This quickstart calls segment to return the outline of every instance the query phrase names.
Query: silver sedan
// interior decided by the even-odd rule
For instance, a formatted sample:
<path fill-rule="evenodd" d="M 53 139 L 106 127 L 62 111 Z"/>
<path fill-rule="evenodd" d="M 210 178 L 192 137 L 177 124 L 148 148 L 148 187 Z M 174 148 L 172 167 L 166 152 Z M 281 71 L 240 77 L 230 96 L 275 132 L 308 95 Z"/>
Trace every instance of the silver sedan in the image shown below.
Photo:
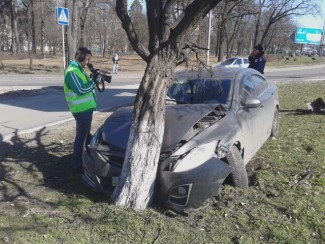
<path fill-rule="evenodd" d="M 159 165 L 156 194 L 167 207 L 177 211 L 182 211 L 189 207 L 194 208 L 200 207 L 207 198 L 218 194 L 220 186 L 226 181 L 237 187 L 248 187 L 248 178 L 245 166 L 267 140 L 271 136 L 277 137 L 279 130 L 278 116 L 279 110 L 278 91 L 275 85 L 267 81 L 263 75 L 253 69 L 241 68 L 221 68 L 217 67 L 203 72 L 181 72 L 175 76 L 173 85 L 168 89 L 166 105 L 165 130 Z M 130 130 L 133 107 L 126 107 L 118 110 L 111 115 L 92 137 L 85 144 L 83 156 L 83 164 L 84 168 L 83 181 L 94 190 L 109 194 L 113 189 L 122 168 Z"/>

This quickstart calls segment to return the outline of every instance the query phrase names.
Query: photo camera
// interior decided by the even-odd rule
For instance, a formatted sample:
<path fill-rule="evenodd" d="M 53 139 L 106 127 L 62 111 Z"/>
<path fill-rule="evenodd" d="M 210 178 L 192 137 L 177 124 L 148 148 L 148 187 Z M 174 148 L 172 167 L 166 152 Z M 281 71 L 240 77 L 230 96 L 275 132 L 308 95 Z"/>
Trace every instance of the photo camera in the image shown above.
<path fill-rule="evenodd" d="M 93 65 L 90 63 L 86 64 L 91 72 L 91 74 L 90 76 L 95 82 L 97 89 L 99 92 L 103 92 L 105 89 L 105 82 L 110 83 L 111 83 L 112 77 L 110 74 L 110 72 L 103 71 L 98 69 L 95 69 Z"/>

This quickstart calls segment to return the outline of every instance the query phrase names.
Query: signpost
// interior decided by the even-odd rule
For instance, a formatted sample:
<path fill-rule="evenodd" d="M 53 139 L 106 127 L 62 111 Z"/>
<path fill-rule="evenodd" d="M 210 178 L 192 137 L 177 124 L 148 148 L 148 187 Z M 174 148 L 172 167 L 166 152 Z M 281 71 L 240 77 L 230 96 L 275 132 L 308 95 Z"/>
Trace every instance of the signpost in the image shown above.
<path fill-rule="evenodd" d="M 323 36 L 323 31 L 322 29 L 304 28 L 297 28 L 296 32 L 295 41 L 296 44 L 304 44 L 319 45 L 321 44 L 322 34 Z"/>
<path fill-rule="evenodd" d="M 63 48 L 63 61 L 64 69 L 66 68 L 65 51 L 64 33 L 64 25 L 69 25 L 69 10 L 66 8 L 61 7 L 57 7 L 56 11 L 57 15 L 56 13 L 57 24 L 62 25 L 62 30 Z"/>

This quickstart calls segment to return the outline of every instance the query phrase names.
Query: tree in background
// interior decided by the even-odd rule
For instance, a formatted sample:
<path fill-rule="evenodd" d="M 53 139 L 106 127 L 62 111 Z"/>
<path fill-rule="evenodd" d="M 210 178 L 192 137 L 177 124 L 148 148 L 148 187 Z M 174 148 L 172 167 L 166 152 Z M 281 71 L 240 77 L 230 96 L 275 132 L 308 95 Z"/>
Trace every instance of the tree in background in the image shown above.
<path fill-rule="evenodd" d="M 135 30 L 138 35 L 139 41 L 144 44 L 143 45 L 147 46 L 149 41 L 148 36 L 147 19 L 144 13 L 143 14 L 143 9 L 142 5 L 139 0 L 135 0 L 130 6 L 129 15 L 132 22 Z"/>
<path fill-rule="evenodd" d="M 21 44 L 20 46 L 18 27 L 17 7 L 16 0 L 2 0 L 0 3 L 0 5 L 2 13 L 7 13 L 10 19 L 11 25 L 11 31 L 10 29 L 12 39 L 11 40 L 11 45 L 10 49 L 12 53 L 16 53 L 20 54 L 22 50 L 21 49 Z"/>
<path fill-rule="evenodd" d="M 70 18 L 69 25 L 65 27 L 66 26 L 62 27 L 65 29 L 66 51 L 66 62 L 65 60 L 66 66 L 68 65 L 70 60 L 74 59 L 75 54 L 77 49 L 78 31 L 79 27 L 79 0 L 66 0 L 65 5 L 69 10 L 70 14 Z"/>
<path fill-rule="evenodd" d="M 66 39 L 67 61 L 73 57 L 77 46 L 85 45 L 105 55 L 115 52 L 126 53 L 133 52 L 132 46 L 129 42 L 125 32 L 120 27 L 121 23 L 114 10 L 116 1 L 111 0 L 0 0 L 0 45 L 3 51 L 9 51 L 14 55 L 28 50 L 28 39 L 32 54 L 39 52 L 44 56 L 45 52 L 50 50 L 51 55 L 62 50 L 62 43 L 61 26 L 57 25 L 54 17 L 57 6 L 68 7 L 70 15 L 70 25 L 65 27 Z M 220 61 L 224 55 L 228 56 L 247 54 L 253 45 L 261 42 L 268 49 L 276 52 L 280 44 L 277 40 L 283 40 L 282 44 L 293 45 L 287 42 L 288 36 L 298 26 L 293 26 L 293 17 L 308 14 L 318 14 L 317 0 L 238 0 L 234 1 L 224 0 L 213 10 L 212 18 L 213 22 L 211 38 L 211 45 L 215 47 L 216 53 Z M 140 41 L 144 46 L 148 46 L 149 39 L 147 17 L 141 0 L 130 1 L 128 13 L 136 31 Z M 191 42 L 203 48 L 207 43 L 208 21 L 207 15 L 192 34 Z M 175 20 L 182 14 L 182 10 L 192 1 L 188 0 L 172 0 L 175 7 L 170 13 Z M 290 26 L 289 33 L 283 32 L 285 26 Z M 30 11 L 25 11 L 27 6 Z M 25 26 L 28 19 L 29 25 Z M 29 35 L 27 39 L 27 28 Z"/>
<path fill-rule="evenodd" d="M 296 16 L 312 14 L 316 14 L 320 8 L 317 0 L 258 0 L 257 9 L 256 23 L 255 28 L 254 40 L 253 44 L 254 46 L 259 43 L 263 44 L 269 33 L 271 27 L 276 23 L 282 19 L 286 17 L 292 16 Z"/>

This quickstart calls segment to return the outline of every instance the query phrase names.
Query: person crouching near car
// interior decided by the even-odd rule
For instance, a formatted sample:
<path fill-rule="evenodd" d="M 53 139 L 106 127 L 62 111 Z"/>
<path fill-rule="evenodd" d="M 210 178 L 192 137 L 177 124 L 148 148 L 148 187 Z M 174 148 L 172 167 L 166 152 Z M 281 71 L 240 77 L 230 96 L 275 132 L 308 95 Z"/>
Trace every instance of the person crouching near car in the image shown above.
<path fill-rule="evenodd" d="M 264 74 L 264 70 L 266 61 L 266 56 L 263 50 L 263 48 L 260 44 L 256 46 L 255 46 L 252 52 L 249 56 L 248 58 L 249 62 L 249 64 L 248 68 L 250 68 L 254 69 L 258 71 L 262 74 Z"/>
<path fill-rule="evenodd" d="M 90 131 L 93 113 L 97 107 L 96 95 L 94 90 L 95 84 L 87 74 L 84 69 L 89 62 L 92 56 L 91 51 L 85 47 L 80 47 L 75 54 L 75 60 L 70 62 L 69 67 L 65 70 L 64 89 L 65 97 L 70 110 L 76 122 L 76 133 L 74 143 L 72 165 L 72 171 L 78 174 L 82 174 L 82 153 L 84 141 L 89 131 Z"/>

